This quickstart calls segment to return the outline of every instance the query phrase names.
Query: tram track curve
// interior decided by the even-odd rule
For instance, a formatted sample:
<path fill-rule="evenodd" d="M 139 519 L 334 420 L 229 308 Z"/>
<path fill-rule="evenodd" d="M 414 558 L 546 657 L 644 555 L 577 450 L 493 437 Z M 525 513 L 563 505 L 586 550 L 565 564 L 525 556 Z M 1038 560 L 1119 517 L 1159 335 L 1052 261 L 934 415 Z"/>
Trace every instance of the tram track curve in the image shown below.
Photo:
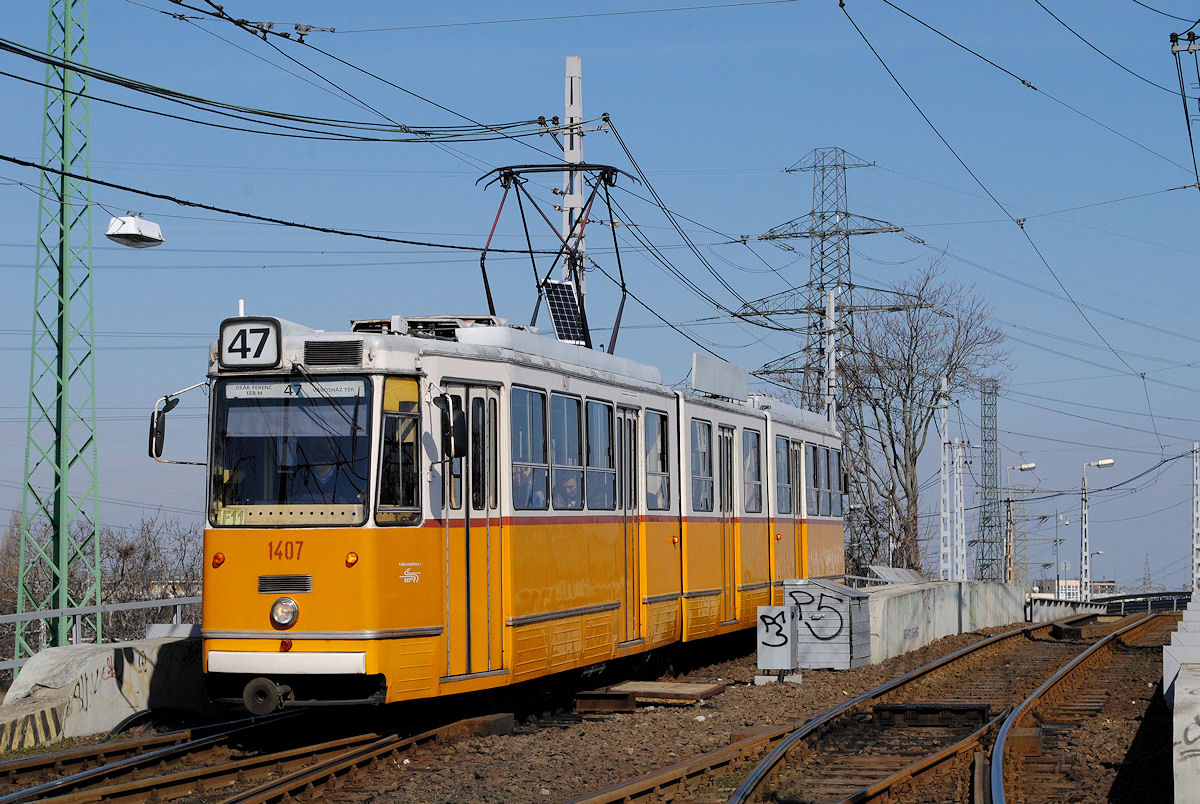
<path fill-rule="evenodd" d="M 1073 739 L 1081 726 L 1099 717 L 1109 698 L 1116 693 L 1129 675 L 1139 649 L 1158 647 L 1168 638 L 1177 620 L 1172 614 L 1147 615 L 1107 636 L 1048 679 L 1005 718 L 991 747 L 989 783 L 992 804 L 1050 802 L 1064 800 L 1075 793 L 1078 787 Z"/>
<path fill-rule="evenodd" d="M 872 800 L 880 796 L 904 799 L 896 792 L 939 774 L 986 784 L 987 772 L 976 766 L 980 743 L 989 744 L 1008 711 L 1020 703 L 1051 671 L 1037 671 L 1048 664 L 1056 669 L 1092 644 L 1093 640 L 1049 638 L 1056 622 L 1021 627 L 976 643 L 909 672 L 817 715 L 770 729 L 641 777 L 573 799 L 573 804 L 669 800 L 683 795 L 730 796 L 729 801 L 752 801 L 763 794 L 765 779 L 776 778 L 769 794 L 774 800 L 837 801 L 855 794 L 855 800 Z M 886 763 L 874 759 L 849 761 L 841 782 L 835 782 L 831 753 L 818 753 L 812 763 L 820 771 L 807 777 L 824 779 L 825 790 L 789 790 L 780 778 L 789 775 L 778 768 L 792 746 L 817 741 L 836 729 L 838 721 L 864 723 L 880 717 L 879 711 L 890 712 L 891 719 L 909 719 L 958 717 L 961 721 L 928 750 L 894 752 Z M 971 677 L 971 689 L 952 695 L 946 688 L 954 677 Z M 1024 648 L 1025 657 L 1005 654 L 1015 646 Z M 748 776 L 744 770 L 746 763 L 758 763 Z M 982 670 L 990 663 L 995 669 L 990 675 Z M 1034 658 L 1039 651 L 1050 655 Z"/>

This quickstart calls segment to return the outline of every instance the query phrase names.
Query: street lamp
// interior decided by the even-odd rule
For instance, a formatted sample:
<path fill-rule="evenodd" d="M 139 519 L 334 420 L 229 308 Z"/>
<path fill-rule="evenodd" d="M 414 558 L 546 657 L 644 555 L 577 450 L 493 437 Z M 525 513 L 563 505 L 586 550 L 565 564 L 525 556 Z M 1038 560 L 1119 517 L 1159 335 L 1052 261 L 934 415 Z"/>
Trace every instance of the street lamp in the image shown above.
<path fill-rule="evenodd" d="M 1011 493 L 1012 489 L 1010 472 L 1014 469 L 1021 472 L 1036 470 L 1037 464 L 1033 462 L 1027 462 L 1019 465 L 1006 467 L 1006 488 L 1009 493 L 1005 500 L 1006 513 L 1005 518 L 1005 525 L 1004 582 L 1010 584 L 1015 583 L 1014 565 L 1015 561 L 1013 540 L 1014 534 Z"/>
<path fill-rule="evenodd" d="M 1102 556 L 1105 552 L 1102 550 L 1095 551 L 1091 551 L 1089 556 Z M 1098 572 L 1100 576 L 1101 580 L 1103 580 L 1103 574 Z"/>
<path fill-rule="evenodd" d="M 1055 591 L 1055 598 L 1060 598 L 1061 570 L 1061 562 L 1059 556 L 1059 548 L 1062 541 L 1059 537 L 1059 522 L 1069 526 L 1069 516 L 1059 513 L 1056 509 L 1055 520 L 1055 536 L 1054 545 L 1056 576 Z"/>
<path fill-rule="evenodd" d="M 1014 466 L 1006 467 L 1006 485 L 1011 487 L 1011 479 L 1008 473 L 1014 470 L 1023 472 L 1036 470 L 1037 466 L 1036 462 L 1027 462 Z"/>
<path fill-rule="evenodd" d="M 160 226 L 156 223 L 142 218 L 140 213 L 131 213 L 125 216 L 112 217 L 106 231 L 106 237 L 119 244 L 134 248 L 144 248 L 157 246 L 164 242 Z"/>
<path fill-rule="evenodd" d="M 1088 489 L 1086 471 L 1088 467 L 1105 468 L 1113 466 L 1116 461 L 1112 458 L 1083 463 L 1081 491 L 1081 551 L 1080 584 L 1081 599 L 1085 601 L 1091 601 L 1090 560 L 1090 548 L 1088 526 Z"/>

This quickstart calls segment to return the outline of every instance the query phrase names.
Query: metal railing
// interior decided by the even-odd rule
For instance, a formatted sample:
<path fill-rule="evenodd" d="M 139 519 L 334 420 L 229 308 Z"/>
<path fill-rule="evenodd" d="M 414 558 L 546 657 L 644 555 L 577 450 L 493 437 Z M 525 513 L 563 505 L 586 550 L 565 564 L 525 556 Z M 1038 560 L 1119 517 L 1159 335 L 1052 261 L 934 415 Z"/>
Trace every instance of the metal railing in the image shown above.
<path fill-rule="evenodd" d="M 1175 611 L 1186 607 L 1191 600 L 1191 591 L 1167 591 L 1169 592 L 1142 593 L 1094 598 L 1093 602 L 1108 606 L 1108 614 L 1121 615 L 1145 612 L 1152 612 Z"/>
<path fill-rule="evenodd" d="M 879 586 L 886 585 L 890 582 L 878 577 L 874 577 L 851 575 L 843 575 L 845 585 L 854 588 L 861 588 L 871 586 Z"/>
<path fill-rule="evenodd" d="M 61 609 L 57 609 L 0 615 L 0 626 L 21 622 L 66 617 L 72 618 L 71 637 L 71 644 L 80 644 L 82 640 L 82 618 L 89 615 L 160 608 L 173 608 L 172 623 L 176 625 L 182 624 L 182 608 L 187 605 L 199 604 L 203 599 L 199 596 L 194 597 L 172 598 Z M 29 660 L 25 659 L 11 659 L 0 663 L 0 671 L 19 669 Z"/>

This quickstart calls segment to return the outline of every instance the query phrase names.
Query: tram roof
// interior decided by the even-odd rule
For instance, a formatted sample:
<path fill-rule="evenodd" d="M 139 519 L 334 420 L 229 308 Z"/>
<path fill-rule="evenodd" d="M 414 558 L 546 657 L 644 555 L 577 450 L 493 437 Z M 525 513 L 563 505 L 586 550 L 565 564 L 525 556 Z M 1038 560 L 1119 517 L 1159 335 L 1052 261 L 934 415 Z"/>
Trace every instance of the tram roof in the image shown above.
<path fill-rule="evenodd" d="M 542 370 L 590 374 L 602 381 L 621 379 L 667 391 L 659 368 L 627 358 L 557 340 L 530 327 L 509 325 L 505 319 L 491 316 L 432 316 L 420 318 L 397 317 L 353 322 L 350 331 L 325 331 L 279 318 L 283 354 L 301 358 L 310 342 L 331 342 L 362 341 L 363 353 L 374 353 L 376 366 L 389 368 L 388 354 L 419 356 L 435 355 L 478 359 L 525 365 Z M 745 399 L 726 399 L 692 391 L 684 394 L 693 400 L 741 410 L 756 409 L 771 412 L 772 418 L 816 429 L 831 430 L 823 416 L 794 406 L 770 396 L 752 393 Z M 217 346 L 213 343 L 214 364 Z"/>

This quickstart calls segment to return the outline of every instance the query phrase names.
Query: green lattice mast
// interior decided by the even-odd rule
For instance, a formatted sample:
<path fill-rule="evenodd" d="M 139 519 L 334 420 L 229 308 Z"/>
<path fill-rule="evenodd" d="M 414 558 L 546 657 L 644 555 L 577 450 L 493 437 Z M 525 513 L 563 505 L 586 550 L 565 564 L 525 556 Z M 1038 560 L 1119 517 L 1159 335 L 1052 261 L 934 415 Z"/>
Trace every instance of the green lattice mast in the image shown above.
<path fill-rule="evenodd" d="M 89 182 L 48 171 L 41 175 L 30 381 L 17 606 L 18 613 L 100 605 L 94 350 L 90 191 Z M 47 67 L 42 161 L 45 166 L 83 177 L 90 175 L 88 152 L 89 121 L 86 77 L 67 68 L 87 65 L 87 0 L 51 0 L 47 52 L 62 64 Z M 45 644 L 60 645 L 69 643 L 71 620 L 62 616 L 19 624 L 16 634 L 15 658 L 27 658 Z M 100 615 L 96 612 L 81 620 L 81 640 L 100 640 Z"/>

